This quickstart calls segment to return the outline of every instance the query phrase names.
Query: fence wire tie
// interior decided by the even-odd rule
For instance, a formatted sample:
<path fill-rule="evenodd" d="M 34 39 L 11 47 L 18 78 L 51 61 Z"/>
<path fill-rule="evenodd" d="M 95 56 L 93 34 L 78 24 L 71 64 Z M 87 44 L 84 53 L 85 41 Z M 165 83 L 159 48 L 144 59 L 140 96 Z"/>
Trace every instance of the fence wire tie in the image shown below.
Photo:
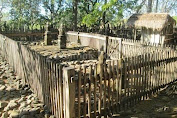
<path fill-rule="evenodd" d="M 78 77 L 71 77 L 70 82 L 72 83 L 77 80 L 78 80 Z"/>
<path fill-rule="evenodd" d="M 45 96 L 49 98 L 49 97 L 46 93 Z"/>

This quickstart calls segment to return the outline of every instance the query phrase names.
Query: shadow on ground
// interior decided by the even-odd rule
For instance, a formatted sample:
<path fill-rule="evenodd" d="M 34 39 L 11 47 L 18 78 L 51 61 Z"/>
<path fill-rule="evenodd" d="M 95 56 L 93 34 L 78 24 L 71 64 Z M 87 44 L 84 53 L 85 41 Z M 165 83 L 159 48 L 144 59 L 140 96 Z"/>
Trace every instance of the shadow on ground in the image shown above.
<path fill-rule="evenodd" d="M 173 117 L 176 118 L 177 116 L 177 82 L 174 83 L 169 85 L 157 94 L 153 95 L 153 97 L 146 100 L 142 101 L 130 109 L 128 109 L 125 111 L 120 112 L 119 114 L 115 114 L 114 117 L 115 118 L 169 118 Z"/>

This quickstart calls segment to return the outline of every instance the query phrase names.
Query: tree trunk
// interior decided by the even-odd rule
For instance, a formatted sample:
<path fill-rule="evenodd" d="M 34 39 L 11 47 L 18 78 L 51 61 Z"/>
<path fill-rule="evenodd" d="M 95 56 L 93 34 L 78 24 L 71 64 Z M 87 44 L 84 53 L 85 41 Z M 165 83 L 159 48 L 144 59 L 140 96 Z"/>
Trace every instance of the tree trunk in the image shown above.
<path fill-rule="evenodd" d="M 78 14 L 77 10 L 78 4 L 78 0 L 73 0 L 73 13 L 74 17 L 73 15 L 74 27 L 74 31 L 77 31 L 77 14 Z"/>
<path fill-rule="evenodd" d="M 49 27 L 53 28 L 54 20 L 54 11 L 55 13 L 54 4 L 54 0 L 51 0 L 51 19 L 50 17 L 51 22 L 51 26 Z"/>
<path fill-rule="evenodd" d="M 143 0 L 138 8 L 137 7 L 136 13 L 139 13 L 141 9 L 145 4 L 146 0 Z"/>
<path fill-rule="evenodd" d="M 148 13 L 152 12 L 152 0 L 148 0 L 148 7 L 147 11 Z"/>
<path fill-rule="evenodd" d="M 106 33 L 106 25 L 105 27 L 106 23 L 106 11 L 104 11 L 103 14 L 102 19 L 103 25 L 104 33 Z M 107 4 L 107 0 L 105 0 L 105 3 L 103 4 Z"/>
<path fill-rule="evenodd" d="M 158 6 L 159 0 L 156 0 L 156 14 L 158 11 Z"/>

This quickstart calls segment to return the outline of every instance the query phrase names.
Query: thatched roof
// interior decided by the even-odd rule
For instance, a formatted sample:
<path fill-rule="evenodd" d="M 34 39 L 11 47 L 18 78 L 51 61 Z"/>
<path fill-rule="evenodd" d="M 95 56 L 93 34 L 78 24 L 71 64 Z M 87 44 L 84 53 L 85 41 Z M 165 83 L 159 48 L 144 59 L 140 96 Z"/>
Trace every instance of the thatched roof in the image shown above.
<path fill-rule="evenodd" d="M 166 26 L 169 24 L 175 24 L 176 22 L 169 14 L 165 13 L 147 13 L 145 14 L 134 14 L 128 19 L 127 23 L 128 27 L 143 28 L 143 27 L 149 29 L 155 29 L 159 31 L 160 31 Z"/>

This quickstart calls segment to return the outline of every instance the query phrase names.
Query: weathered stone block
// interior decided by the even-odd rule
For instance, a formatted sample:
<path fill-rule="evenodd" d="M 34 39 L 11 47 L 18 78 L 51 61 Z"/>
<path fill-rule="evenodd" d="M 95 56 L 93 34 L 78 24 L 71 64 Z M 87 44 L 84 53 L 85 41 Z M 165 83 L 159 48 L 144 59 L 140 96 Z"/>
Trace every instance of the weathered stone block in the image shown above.
<path fill-rule="evenodd" d="M 65 30 L 62 25 L 61 26 L 58 30 L 59 31 L 58 40 L 58 45 L 60 49 L 65 49 L 66 47 L 66 41 Z"/>
<path fill-rule="evenodd" d="M 52 45 L 52 36 L 50 31 L 46 31 L 45 33 L 44 42 L 45 45 Z"/>

